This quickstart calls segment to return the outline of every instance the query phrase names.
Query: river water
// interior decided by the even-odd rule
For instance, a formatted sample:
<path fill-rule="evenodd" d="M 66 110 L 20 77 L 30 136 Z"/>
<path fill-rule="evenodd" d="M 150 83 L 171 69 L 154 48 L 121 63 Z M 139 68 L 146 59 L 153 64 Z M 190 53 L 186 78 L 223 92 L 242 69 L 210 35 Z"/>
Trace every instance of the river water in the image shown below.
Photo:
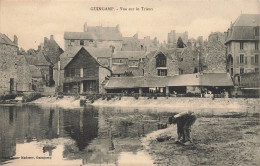
<path fill-rule="evenodd" d="M 158 130 L 158 123 L 165 121 L 170 114 L 164 111 L 148 110 L 141 110 L 129 108 L 93 107 L 92 106 L 81 108 L 66 109 L 54 106 L 50 107 L 35 105 L 5 106 L 0 106 L 0 130 L 1 134 L 0 145 L 0 156 L 1 160 L 0 165 L 79 165 L 122 165 L 126 164 L 133 165 L 153 165 L 152 159 L 145 151 L 141 142 L 142 138 L 153 131 Z"/>

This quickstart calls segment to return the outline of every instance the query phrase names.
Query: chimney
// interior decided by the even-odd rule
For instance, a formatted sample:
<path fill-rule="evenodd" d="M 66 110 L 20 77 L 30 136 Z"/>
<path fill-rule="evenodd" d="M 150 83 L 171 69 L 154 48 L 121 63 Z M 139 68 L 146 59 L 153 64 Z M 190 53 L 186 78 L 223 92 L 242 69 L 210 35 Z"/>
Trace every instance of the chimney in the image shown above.
<path fill-rule="evenodd" d="M 87 22 L 85 22 L 83 31 L 86 32 L 87 32 Z"/>
<path fill-rule="evenodd" d="M 44 37 L 44 45 L 47 43 L 48 39 L 47 37 Z"/>
<path fill-rule="evenodd" d="M 54 35 L 50 35 L 50 40 L 54 40 Z"/>
<path fill-rule="evenodd" d="M 14 39 L 13 43 L 18 46 L 18 39 L 16 35 L 14 35 Z"/>
<path fill-rule="evenodd" d="M 38 45 L 38 47 L 37 51 L 40 51 L 41 49 L 41 45 Z"/>

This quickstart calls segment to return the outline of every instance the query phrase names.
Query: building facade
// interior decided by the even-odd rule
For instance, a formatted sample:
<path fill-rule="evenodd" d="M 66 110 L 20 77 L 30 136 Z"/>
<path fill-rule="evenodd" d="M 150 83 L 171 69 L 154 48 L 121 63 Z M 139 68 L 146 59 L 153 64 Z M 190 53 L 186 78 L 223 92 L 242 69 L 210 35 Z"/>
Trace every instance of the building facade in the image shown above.
<path fill-rule="evenodd" d="M 227 72 L 231 74 L 231 76 L 237 76 L 244 73 L 256 72 L 259 71 L 259 34 L 260 18 L 260 14 L 241 14 L 225 33 L 226 37 L 226 41 L 225 44 L 227 48 L 226 54 L 227 58 Z"/>
<path fill-rule="evenodd" d="M 87 49 L 89 48 L 82 47 L 81 48 L 68 51 L 66 51 L 62 54 L 60 58 L 60 62 L 57 63 L 54 68 L 54 74 L 55 82 L 57 82 L 57 88 L 61 89 L 64 92 L 70 94 L 70 93 L 77 94 L 88 93 L 86 94 L 95 93 L 103 93 L 103 89 L 102 84 L 106 79 L 106 78 L 111 76 L 111 70 L 107 67 L 103 65 L 97 60 L 98 48 L 93 49 L 93 48 Z"/>
<path fill-rule="evenodd" d="M 84 32 L 65 32 L 64 34 L 65 50 L 67 50 L 75 46 L 95 47 L 100 48 L 104 47 L 106 48 L 113 47 L 117 50 L 121 50 L 122 48 L 123 41 L 121 32 L 119 30 L 119 24 L 115 27 L 111 27 L 93 26 L 87 26 L 87 22 L 84 25 Z"/>
<path fill-rule="evenodd" d="M 18 39 L 15 35 L 14 37 L 14 41 L 12 41 L 5 35 L 0 33 L 0 86 L 0 94 L 15 93 L 20 92 L 31 91 L 32 84 L 32 77 L 30 72 L 29 67 L 25 59 L 24 55 L 18 55 Z"/>

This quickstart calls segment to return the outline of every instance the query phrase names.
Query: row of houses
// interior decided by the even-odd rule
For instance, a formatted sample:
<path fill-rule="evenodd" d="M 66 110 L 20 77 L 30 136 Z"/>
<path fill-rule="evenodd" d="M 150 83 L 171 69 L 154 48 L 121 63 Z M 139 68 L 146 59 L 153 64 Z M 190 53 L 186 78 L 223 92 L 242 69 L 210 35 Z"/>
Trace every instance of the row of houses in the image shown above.
<path fill-rule="evenodd" d="M 115 93 L 130 92 L 142 94 L 151 92 L 168 94 L 173 93 L 206 93 L 210 91 L 214 93 L 220 93 L 224 91 L 228 91 L 234 93 L 243 93 L 242 89 L 252 91 L 257 94 L 259 93 L 259 53 L 258 49 L 259 41 L 259 14 L 248 15 L 242 14 L 231 26 L 226 33 L 215 32 L 209 35 L 208 41 L 204 41 L 201 37 L 197 40 L 193 39 L 188 39 L 188 33 L 177 34 L 172 30 L 168 35 L 168 45 L 160 44 L 155 37 L 152 41 L 149 36 L 139 40 L 137 33 L 132 37 L 123 37 L 118 26 L 114 27 L 89 26 L 85 22 L 83 32 L 64 32 L 65 50 L 61 49 L 52 36 L 45 38 L 43 43 L 38 48 L 38 50 L 31 49 L 27 51 L 18 48 L 17 37 L 12 41 L 6 36 L 2 34 L 0 40 L 1 47 L 0 52 L 2 69 L 0 74 L 4 76 L 1 81 L 1 93 L 5 93 L 24 91 L 56 92 L 73 93 Z M 185 48 L 176 48 L 176 36 L 184 36 Z M 22 69 L 17 67 L 23 62 Z"/>

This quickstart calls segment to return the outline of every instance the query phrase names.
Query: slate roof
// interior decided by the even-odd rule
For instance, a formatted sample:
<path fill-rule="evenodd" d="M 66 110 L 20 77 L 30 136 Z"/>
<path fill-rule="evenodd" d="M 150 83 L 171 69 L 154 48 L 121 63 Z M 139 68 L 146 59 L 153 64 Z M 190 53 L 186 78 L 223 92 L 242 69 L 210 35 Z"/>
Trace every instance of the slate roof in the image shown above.
<path fill-rule="evenodd" d="M 34 65 L 38 66 L 36 65 L 43 66 L 47 66 L 51 65 L 51 63 L 47 56 L 46 57 L 43 53 L 43 51 L 39 51 L 36 55 L 37 59 Z"/>
<path fill-rule="evenodd" d="M 1 34 L 0 32 L 0 43 L 10 45 L 18 47 L 17 46 L 17 45 L 10 40 L 5 34 Z"/>
<path fill-rule="evenodd" d="M 241 14 L 238 18 L 234 23 L 233 26 L 260 26 L 260 14 Z"/>
<path fill-rule="evenodd" d="M 113 58 L 123 59 L 124 58 L 131 60 L 139 60 L 140 58 L 144 58 L 146 53 L 143 51 L 118 51 L 113 54 Z"/>
<path fill-rule="evenodd" d="M 86 40 L 111 40 L 122 41 L 122 35 L 119 31 L 111 30 L 106 31 L 97 28 L 96 30 L 91 30 L 88 32 L 65 32 L 64 35 L 64 39 L 76 39 L 81 40 L 79 39 Z M 105 28 L 107 27 L 102 27 Z"/>
<path fill-rule="evenodd" d="M 142 76 L 136 77 L 111 77 L 105 86 L 106 89 L 130 88 L 147 87 L 156 87 L 177 86 L 233 86 L 233 83 L 231 78 L 229 74 L 225 73 L 206 73 L 202 74 L 188 74 L 172 76 L 160 77 L 161 76 L 147 77 Z"/>
<path fill-rule="evenodd" d="M 237 19 L 235 22 L 228 31 L 228 35 L 226 40 L 226 44 L 227 43 L 234 40 L 248 40 L 259 41 L 259 36 L 255 36 L 255 35 L 254 31 L 256 26 L 260 27 L 260 14 L 241 14 Z"/>
<path fill-rule="evenodd" d="M 99 48 L 87 47 L 82 47 L 78 46 L 79 47 L 73 47 L 69 50 L 65 51 L 64 53 L 60 55 L 60 61 L 61 69 L 64 69 L 66 66 L 82 48 L 83 48 L 88 52 L 89 52 L 91 56 L 92 56 L 97 60 L 98 57 L 106 57 L 108 58 L 112 56 L 112 50 L 109 48 Z M 57 68 L 57 62 L 54 67 L 55 68 Z M 104 65 L 99 64 L 102 66 Z M 97 62 L 99 63 L 98 60 Z"/>

